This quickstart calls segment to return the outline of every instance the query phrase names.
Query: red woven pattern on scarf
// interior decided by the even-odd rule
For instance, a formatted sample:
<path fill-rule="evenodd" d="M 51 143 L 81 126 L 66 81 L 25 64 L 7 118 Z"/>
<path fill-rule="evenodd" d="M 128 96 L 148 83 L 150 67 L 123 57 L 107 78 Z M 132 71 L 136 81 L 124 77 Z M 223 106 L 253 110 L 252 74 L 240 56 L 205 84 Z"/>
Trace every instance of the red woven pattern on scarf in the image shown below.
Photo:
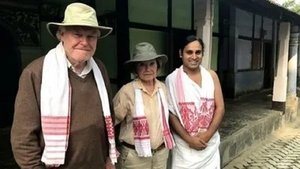
<path fill-rule="evenodd" d="M 133 120 L 134 139 L 146 139 L 150 138 L 149 133 L 149 125 L 145 116 L 141 117 L 134 117 Z"/>
<path fill-rule="evenodd" d="M 214 101 L 213 99 L 201 98 L 199 108 L 197 109 L 194 103 L 190 102 L 183 102 L 179 103 L 180 109 L 181 114 L 184 125 L 187 131 L 192 135 L 198 133 L 199 129 L 207 129 L 211 123 L 215 108 Z"/>
<path fill-rule="evenodd" d="M 107 132 L 109 138 L 113 138 L 114 140 L 114 129 L 112 120 L 111 116 L 106 116 L 105 119 L 106 128 Z"/>

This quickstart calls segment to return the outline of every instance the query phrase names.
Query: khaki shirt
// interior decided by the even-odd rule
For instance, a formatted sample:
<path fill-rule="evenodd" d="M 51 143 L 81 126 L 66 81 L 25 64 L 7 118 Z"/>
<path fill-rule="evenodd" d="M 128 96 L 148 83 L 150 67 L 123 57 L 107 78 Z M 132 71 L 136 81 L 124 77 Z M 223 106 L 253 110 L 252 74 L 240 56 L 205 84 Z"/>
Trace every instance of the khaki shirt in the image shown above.
<path fill-rule="evenodd" d="M 145 115 L 147 119 L 149 126 L 149 131 L 151 147 L 153 150 L 160 146 L 163 142 L 163 137 L 161 125 L 161 120 L 160 118 L 161 114 L 159 110 L 162 107 L 158 103 L 158 88 L 162 88 L 166 95 L 166 89 L 165 84 L 156 79 L 155 84 L 154 92 L 151 94 L 149 94 L 139 79 L 131 81 L 133 82 L 128 83 L 121 88 L 113 99 L 115 116 L 116 121 L 115 124 L 121 123 L 120 133 L 119 138 L 120 142 L 125 142 L 134 145 L 133 119 L 133 115 L 135 111 L 135 96 L 134 87 L 142 89 L 142 96 L 144 105 Z"/>

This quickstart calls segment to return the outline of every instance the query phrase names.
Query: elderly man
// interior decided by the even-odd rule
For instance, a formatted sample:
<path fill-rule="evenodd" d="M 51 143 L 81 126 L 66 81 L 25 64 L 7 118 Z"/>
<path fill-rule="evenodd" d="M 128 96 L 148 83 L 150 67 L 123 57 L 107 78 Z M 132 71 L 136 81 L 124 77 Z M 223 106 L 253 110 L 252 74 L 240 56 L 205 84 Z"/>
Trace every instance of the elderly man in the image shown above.
<path fill-rule="evenodd" d="M 15 104 L 15 111 L 13 124 L 11 132 L 11 140 L 14 156 L 18 164 L 22 168 L 32 168 L 36 169 L 47 168 L 90 169 L 100 169 L 115 168 L 113 164 L 116 162 L 116 153 L 114 136 L 113 121 L 111 114 L 111 98 L 109 78 L 104 65 L 101 61 L 93 58 L 96 48 L 98 39 L 107 36 L 113 29 L 109 27 L 99 26 L 95 10 L 89 6 L 81 3 L 72 3 L 66 7 L 63 23 L 50 22 L 47 26 L 49 33 L 60 41 L 58 45 L 44 56 L 37 59 L 27 66 L 22 73 L 19 84 L 19 89 Z"/>

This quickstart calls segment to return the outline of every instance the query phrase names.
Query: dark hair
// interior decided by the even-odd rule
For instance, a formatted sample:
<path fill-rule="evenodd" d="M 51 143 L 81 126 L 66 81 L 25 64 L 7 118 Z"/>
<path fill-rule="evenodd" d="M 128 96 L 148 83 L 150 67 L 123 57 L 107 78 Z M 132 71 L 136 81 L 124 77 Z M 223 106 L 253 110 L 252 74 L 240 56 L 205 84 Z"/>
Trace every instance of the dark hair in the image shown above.
<path fill-rule="evenodd" d="M 183 50 L 185 47 L 185 46 L 194 41 L 198 41 L 202 47 L 202 51 L 204 52 L 204 43 L 202 39 L 200 38 L 198 38 L 194 35 L 190 35 L 186 37 L 181 41 L 181 46 L 180 44 L 179 49 L 181 52 L 182 55 Z"/>
<path fill-rule="evenodd" d="M 133 69 L 131 71 L 132 73 L 137 74 L 137 64 L 140 62 L 134 62 Z M 155 60 L 157 64 L 157 70 L 159 70 L 162 64 L 161 59 L 160 61 L 157 57 Z"/>

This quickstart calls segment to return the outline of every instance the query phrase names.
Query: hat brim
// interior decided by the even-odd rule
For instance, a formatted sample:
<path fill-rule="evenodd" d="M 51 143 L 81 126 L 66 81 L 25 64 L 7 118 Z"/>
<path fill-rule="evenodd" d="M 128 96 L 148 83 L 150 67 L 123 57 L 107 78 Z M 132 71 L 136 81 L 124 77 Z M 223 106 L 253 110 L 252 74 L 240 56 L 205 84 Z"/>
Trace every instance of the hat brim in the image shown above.
<path fill-rule="evenodd" d="M 80 24 L 67 24 L 63 23 L 49 22 L 47 25 L 47 29 L 49 33 L 52 37 L 57 38 L 56 36 L 56 32 L 57 32 L 59 26 L 81 26 L 95 28 L 99 29 L 101 33 L 100 32 L 100 37 L 99 37 L 100 39 L 105 37 L 109 35 L 112 32 L 113 28 L 104 26 L 95 26 Z"/>
<path fill-rule="evenodd" d="M 134 67 L 136 63 L 141 62 L 147 61 L 155 59 L 159 59 L 161 63 L 160 67 L 161 67 L 168 61 L 168 57 L 167 56 L 163 54 L 158 54 L 160 55 L 155 55 L 157 56 L 152 58 L 146 59 L 133 59 L 129 60 L 124 63 L 125 68 L 131 72 L 134 73 L 135 69 L 135 67 Z"/>

